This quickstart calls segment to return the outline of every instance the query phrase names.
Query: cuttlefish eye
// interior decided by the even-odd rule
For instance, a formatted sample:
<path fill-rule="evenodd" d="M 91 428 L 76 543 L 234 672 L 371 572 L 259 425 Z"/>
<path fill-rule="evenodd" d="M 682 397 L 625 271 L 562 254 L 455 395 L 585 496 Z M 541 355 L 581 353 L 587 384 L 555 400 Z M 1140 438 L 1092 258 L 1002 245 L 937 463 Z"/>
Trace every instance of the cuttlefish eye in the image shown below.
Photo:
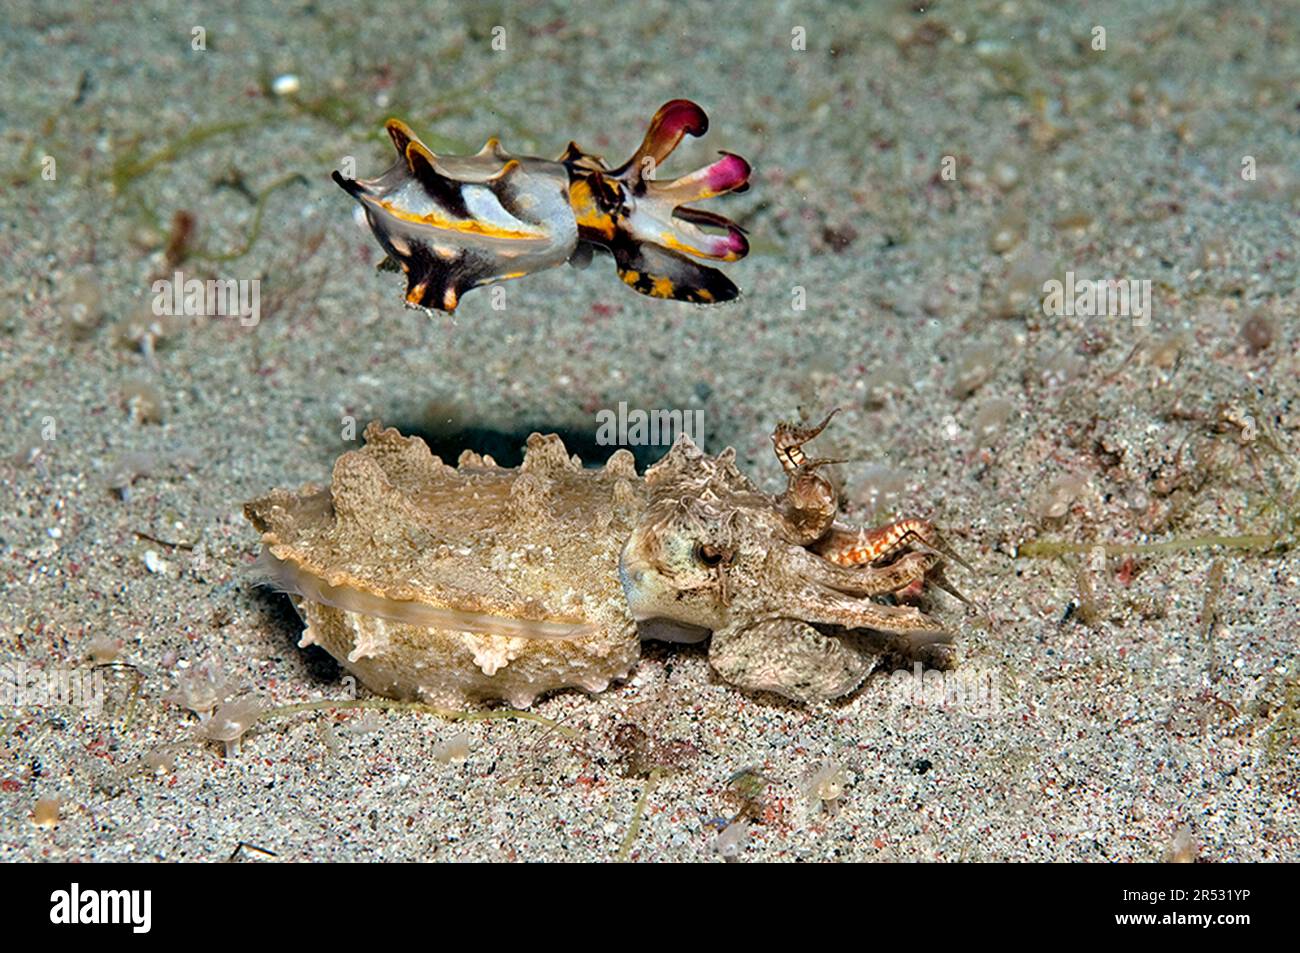
<path fill-rule="evenodd" d="M 727 554 L 721 549 L 710 544 L 702 543 L 696 546 L 695 551 L 695 557 L 698 562 L 707 567 L 713 568 L 721 564 L 726 558 Z"/>

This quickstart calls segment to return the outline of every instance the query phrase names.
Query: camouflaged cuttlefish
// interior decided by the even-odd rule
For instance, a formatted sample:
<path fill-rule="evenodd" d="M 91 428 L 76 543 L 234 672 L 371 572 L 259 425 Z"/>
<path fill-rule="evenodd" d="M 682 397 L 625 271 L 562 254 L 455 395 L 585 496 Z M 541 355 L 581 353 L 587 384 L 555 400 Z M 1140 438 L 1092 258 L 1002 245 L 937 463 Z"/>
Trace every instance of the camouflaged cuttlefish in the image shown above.
<path fill-rule="evenodd" d="M 830 416 L 813 426 L 777 424 L 772 448 L 788 479 L 783 493 L 768 495 L 739 470 L 733 448 L 709 457 L 682 433 L 666 456 L 640 475 L 627 448 L 616 451 L 601 468 L 585 468 L 556 435 L 531 434 L 519 468 L 500 467 L 491 457 L 465 450 L 454 467 L 434 456 L 423 440 L 371 423 L 362 446 L 336 460 L 330 484 L 272 491 L 244 507 L 263 544 L 257 574 L 289 595 L 306 624 L 300 644 L 322 646 L 374 693 L 456 709 L 500 699 L 521 708 L 550 692 L 572 686 L 596 693 L 632 673 L 644 639 L 708 644 L 708 660 L 721 679 L 745 691 L 773 692 L 802 703 L 822 703 L 855 691 L 884 658 L 900 656 L 947 668 L 957 661 L 950 628 L 911 604 L 941 588 L 963 600 L 944 575 L 948 561 L 963 565 L 930 522 L 912 517 L 871 528 L 840 520 L 837 488 L 822 471 L 831 460 L 807 457 L 802 449 L 828 426 Z"/>
<path fill-rule="evenodd" d="M 657 111 L 639 148 L 628 161 L 613 169 L 572 142 L 557 160 L 510 155 L 494 137 L 474 156 L 435 155 L 397 118 L 385 125 L 400 158 L 377 179 L 353 180 L 334 172 L 333 179 L 360 203 L 370 228 L 390 258 L 407 275 L 407 305 L 452 312 L 466 290 L 532 273 L 569 261 L 584 266 L 596 247 L 612 253 L 622 280 L 636 291 L 652 297 L 710 304 L 730 300 L 740 292 L 720 271 L 696 263 L 686 256 L 725 261 L 739 261 L 749 250 L 743 230 L 729 219 L 687 204 L 746 188 L 751 166 L 741 157 L 724 151 L 716 162 L 672 181 L 657 181 L 656 170 L 686 135 L 701 136 L 708 130 L 708 118 L 698 105 L 682 99 L 668 102 Z"/>

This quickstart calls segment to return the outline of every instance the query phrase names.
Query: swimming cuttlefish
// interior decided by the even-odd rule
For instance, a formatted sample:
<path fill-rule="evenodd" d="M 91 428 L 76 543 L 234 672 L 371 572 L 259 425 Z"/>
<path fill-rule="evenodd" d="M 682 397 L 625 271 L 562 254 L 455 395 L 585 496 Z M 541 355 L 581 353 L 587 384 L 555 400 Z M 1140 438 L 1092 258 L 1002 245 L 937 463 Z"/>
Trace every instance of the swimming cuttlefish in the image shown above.
<path fill-rule="evenodd" d="M 335 171 L 332 178 L 359 202 L 369 226 L 391 261 L 407 275 L 406 301 L 409 306 L 453 312 L 466 291 L 570 262 L 585 266 L 596 247 L 612 253 L 623 282 L 650 297 L 710 304 L 734 299 L 740 290 L 719 271 L 696 263 L 686 256 L 730 262 L 744 258 L 749 248 L 743 231 L 734 221 L 688 204 L 747 187 L 751 166 L 740 156 L 725 152 L 714 163 L 671 181 L 659 181 L 658 168 L 686 135 L 701 136 L 708 130 L 707 116 L 697 104 L 680 98 L 664 104 L 654 116 L 639 148 L 628 161 L 613 169 L 572 142 L 557 160 L 511 155 L 493 137 L 473 156 L 434 155 L 400 119 L 389 119 L 385 126 L 399 157 L 378 179 L 351 179 Z"/>
<path fill-rule="evenodd" d="M 708 660 L 721 679 L 743 690 L 772 692 L 803 703 L 825 702 L 856 690 L 882 656 L 914 656 L 946 668 L 954 659 L 942 622 L 907 603 L 930 584 L 952 591 L 942 573 L 945 557 L 955 560 L 929 522 L 910 518 L 875 528 L 852 527 L 839 519 L 836 490 L 821 472 L 828 460 L 806 458 L 801 447 L 825 427 L 777 426 L 773 446 L 788 478 L 783 493 L 765 494 L 739 471 L 731 448 L 709 457 L 683 433 L 663 459 L 638 476 L 630 451 L 618 449 L 601 468 L 585 469 L 556 436 L 531 435 L 521 467 L 507 468 L 467 450 L 454 468 L 433 455 L 423 441 L 371 423 L 364 446 L 339 457 L 329 486 L 275 491 L 246 505 L 245 513 L 262 536 L 261 571 L 290 595 L 306 623 L 301 645 L 320 645 L 376 693 L 457 708 L 498 699 L 523 708 L 548 692 L 572 686 L 598 692 L 636 668 L 642 639 L 708 643 Z"/>

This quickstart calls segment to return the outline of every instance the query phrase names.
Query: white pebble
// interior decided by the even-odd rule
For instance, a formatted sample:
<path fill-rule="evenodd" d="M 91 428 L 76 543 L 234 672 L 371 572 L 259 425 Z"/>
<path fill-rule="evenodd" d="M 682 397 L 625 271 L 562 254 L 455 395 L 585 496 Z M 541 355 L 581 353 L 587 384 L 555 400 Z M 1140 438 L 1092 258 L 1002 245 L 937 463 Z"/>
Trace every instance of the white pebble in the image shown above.
<path fill-rule="evenodd" d="M 169 572 L 170 568 L 169 564 L 154 550 L 148 548 L 143 555 L 143 559 L 147 569 L 152 573 L 165 574 Z"/>
<path fill-rule="evenodd" d="M 277 96 L 288 96 L 293 95 L 300 91 L 301 85 L 299 78 L 294 74 L 288 73 L 277 76 L 273 81 L 271 87 L 273 93 Z"/>

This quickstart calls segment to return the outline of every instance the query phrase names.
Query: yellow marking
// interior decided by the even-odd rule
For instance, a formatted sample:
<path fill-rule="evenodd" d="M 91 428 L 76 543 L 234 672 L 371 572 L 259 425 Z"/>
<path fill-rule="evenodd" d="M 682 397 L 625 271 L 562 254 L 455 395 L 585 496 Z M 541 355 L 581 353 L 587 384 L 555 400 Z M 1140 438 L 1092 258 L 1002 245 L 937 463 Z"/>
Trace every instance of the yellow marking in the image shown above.
<path fill-rule="evenodd" d="M 589 182 L 583 179 L 578 179 L 570 186 L 569 193 L 570 204 L 579 226 L 594 230 L 606 238 L 613 238 L 615 233 L 615 225 L 612 218 L 598 207 Z"/>
<path fill-rule="evenodd" d="M 403 158 L 405 158 L 405 151 L 406 144 L 412 141 L 418 141 L 418 138 L 407 124 L 397 118 L 390 118 L 384 125 L 393 143 Z"/>
<path fill-rule="evenodd" d="M 488 237 L 515 240 L 545 239 L 549 237 L 546 232 L 503 228 L 472 219 L 464 220 L 448 219 L 433 212 L 420 217 L 398 209 L 389 200 L 380 200 L 375 203 L 400 220 L 414 224 L 426 225 L 444 230 L 476 234 Z"/>
<path fill-rule="evenodd" d="M 731 262 L 739 260 L 739 256 L 732 250 L 723 255 L 715 255 L 682 242 L 670 233 L 661 233 L 661 243 L 669 248 L 699 257 Z"/>
<path fill-rule="evenodd" d="M 663 277 L 653 279 L 650 295 L 654 297 L 665 298 L 672 298 L 674 293 L 674 287 L 673 283 L 670 279 Z"/>
<path fill-rule="evenodd" d="M 520 160 L 512 158 L 496 173 L 484 180 L 482 184 L 486 185 L 489 183 L 502 183 L 506 178 L 514 173 L 521 165 Z"/>
<path fill-rule="evenodd" d="M 442 174 L 437 170 L 437 158 L 420 140 L 416 138 L 407 144 L 405 156 L 408 167 L 414 173 L 415 165 L 414 157 L 418 155 L 438 174 Z"/>
<path fill-rule="evenodd" d="M 640 280 L 640 273 L 636 271 L 630 270 L 623 273 L 622 277 L 625 282 L 630 285 L 636 285 Z"/>
<path fill-rule="evenodd" d="M 454 286 L 448 285 L 445 291 L 443 302 L 444 306 L 447 311 L 454 311 L 458 302 L 457 294 Z"/>
<path fill-rule="evenodd" d="M 701 300 L 708 302 L 714 300 L 714 296 L 706 289 L 700 288 L 695 290 L 697 297 Z"/>

